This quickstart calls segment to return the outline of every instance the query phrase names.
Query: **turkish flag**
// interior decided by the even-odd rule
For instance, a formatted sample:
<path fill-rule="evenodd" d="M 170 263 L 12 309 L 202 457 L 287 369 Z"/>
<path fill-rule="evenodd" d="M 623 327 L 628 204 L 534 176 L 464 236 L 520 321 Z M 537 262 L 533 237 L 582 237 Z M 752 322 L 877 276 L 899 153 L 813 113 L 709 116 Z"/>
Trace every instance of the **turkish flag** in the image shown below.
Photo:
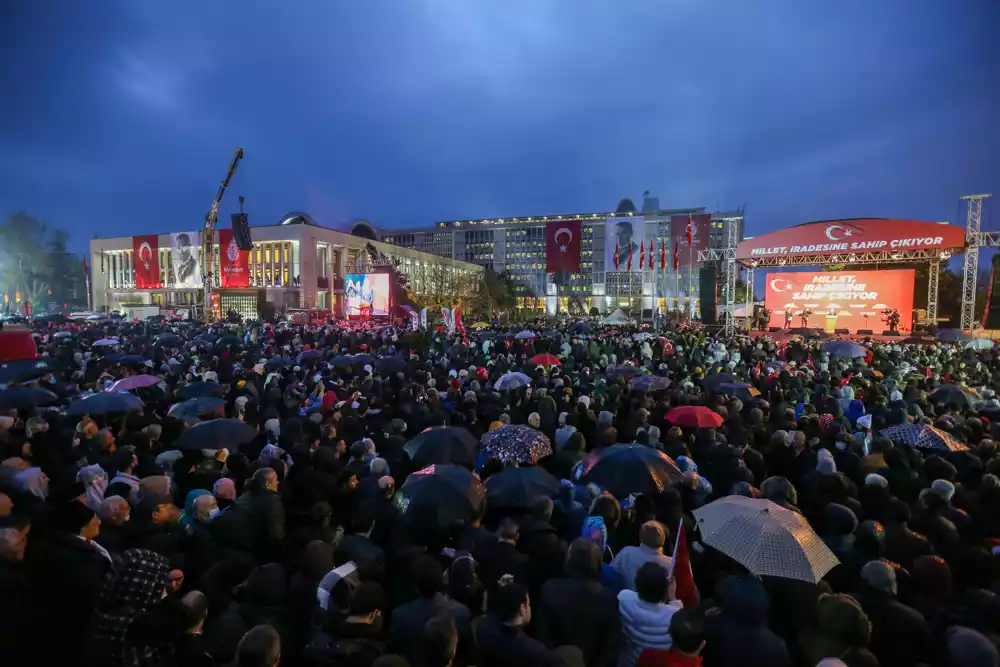
<path fill-rule="evenodd" d="M 157 235 L 133 236 L 135 280 L 135 288 L 140 289 L 156 289 L 162 287 L 160 276 L 158 239 Z"/>
<path fill-rule="evenodd" d="M 224 288 L 242 288 L 249 287 L 249 252 L 239 249 L 234 239 L 232 229 L 219 229 L 220 267 L 220 286 Z"/>
<path fill-rule="evenodd" d="M 674 240 L 673 257 L 673 270 L 677 272 L 679 265 L 679 244 L 678 240 Z"/>
<path fill-rule="evenodd" d="M 576 273 L 580 272 L 581 248 L 581 220 L 577 220 L 552 222 L 546 225 L 546 273 L 564 272 L 569 273 Z"/>
<path fill-rule="evenodd" d="M 693 607 L 700 603 L 700 595 L 694 580 L 686 534 L 682 519 L 679 524 L 672 561 L 670 567 L 669 576 L 674 579 L 676 599 L 681 600 L 685 607 Z"/>
<path fill-rule="evenodd" d="M 666 267 L 666 247 L 665 243 L 661 238 L 660 255 L 660 269 L 665 271 Z"/>
<path fill-rule="evenodd" d="M 644 262 L 645 254 L 645 250 L 644 239 L 640 245 L 639 262 L 639 269 L 642 270 Z"/>
<path fill-rule="evenodd" d="M 655 241 L 652 239 L 649 247 L 648 264 L 649 269 L 651 270 L 655 268 L 654 261 L 654 245 Z"/>

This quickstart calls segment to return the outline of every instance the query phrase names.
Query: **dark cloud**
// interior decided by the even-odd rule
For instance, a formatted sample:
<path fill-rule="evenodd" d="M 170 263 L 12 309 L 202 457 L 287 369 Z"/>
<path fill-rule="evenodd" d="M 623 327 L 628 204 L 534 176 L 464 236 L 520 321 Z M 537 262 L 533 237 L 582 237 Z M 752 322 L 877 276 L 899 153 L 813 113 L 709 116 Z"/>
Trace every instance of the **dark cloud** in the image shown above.
<path fill-rule="evenodd" d="M 81 3 L 65 0 L 54 3 L 3 3 L 0 13 L 0 89 L 12 92 L 14 102 L 0 105 L 0 211 L 25 209 L 74 230 L 73 239 L 198 226 L 235 147 L 244 146 L 248 156 L 234 184 L 257 222 L 273 222 L 287 210 L 306 210 L 328 225 L 363 216 L 382 226 L 425 225 L 437 219 L 538 214 L 610 208 L 622 196 L 653 190 L 667 206 L 747 207 L 749 233 L 812 219 L 865 215 L 954 220 L 962 193 L 1000 190 L 1000 135 L 995 128 L 1000 105 L 1000 9 L 991 0 L 971 0 L 956 7 L 931 0 L 826 3 L 776 2 L 542 3 L 529 0 L 481 4 L 458 0 L 280 5 L 270 2 Z"/>

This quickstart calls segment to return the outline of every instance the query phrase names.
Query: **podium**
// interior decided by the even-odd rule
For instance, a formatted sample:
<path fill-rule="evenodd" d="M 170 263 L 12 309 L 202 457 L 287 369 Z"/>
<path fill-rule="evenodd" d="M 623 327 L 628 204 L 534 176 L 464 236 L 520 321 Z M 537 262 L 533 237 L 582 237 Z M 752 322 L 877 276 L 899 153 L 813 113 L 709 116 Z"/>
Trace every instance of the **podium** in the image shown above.
<path fill-rule="evenodd" d="M 834 334 L 835 333 L 838 316 L 834 315 L 826 315 L 824 318 L 825 328 L 826 333 Z"/>

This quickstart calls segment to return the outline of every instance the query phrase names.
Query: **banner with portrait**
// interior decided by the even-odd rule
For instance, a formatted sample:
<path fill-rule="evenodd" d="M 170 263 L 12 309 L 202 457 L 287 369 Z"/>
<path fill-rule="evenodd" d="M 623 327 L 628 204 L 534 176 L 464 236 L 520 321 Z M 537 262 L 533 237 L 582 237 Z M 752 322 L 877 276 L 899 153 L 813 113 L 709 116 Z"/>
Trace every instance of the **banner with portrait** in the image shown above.
<path fill-rule="evenodd" d="M 200 264 L 200 236 L 198 232 L 183 232 L 171 234 L 171 242 L 172 262 L 175 287 L 182 288 L 195 288 L 202 287 L 203 283 Z"/>
<path fill-rule="evenodd" d="M 604 223 L 605 233 L 604 272 L 616 272 L 639 271 L 639 263 L 640 248 L 645 242 L 645 219 L 640 216 L 609 217 Z M 618 260 L 616 265 L 616 250 Z"/>

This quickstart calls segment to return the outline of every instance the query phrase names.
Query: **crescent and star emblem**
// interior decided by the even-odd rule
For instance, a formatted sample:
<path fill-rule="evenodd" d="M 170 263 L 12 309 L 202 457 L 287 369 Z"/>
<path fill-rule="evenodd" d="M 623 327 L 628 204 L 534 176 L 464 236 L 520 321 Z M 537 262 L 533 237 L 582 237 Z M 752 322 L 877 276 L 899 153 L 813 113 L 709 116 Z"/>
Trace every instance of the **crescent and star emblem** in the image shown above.
<path fill-rule="evenodd" d="M 852 231 L 840 225 L 831 225 L 826 228 L 825 233 L 827 238 L 832 241 L 839 241 L 846 237 L 852 236 Z M 839 230 L 843 233 L 840 237 L 835 235 L 835 230 Z"/>
<path fill-rule="evenodd" d="M 793 286 L 789 281 L 777 278 L 770 281 L 770 286 L 772 290 L 776 292 L 780 292 L 789 291 Z"/>
<path fill-rule="evenodd" d="M 573 238 L 572 232 L 567 228 L 564 227 L 557 230 L 554 235 L 553 239 L 559 247 L 560 252 L 566 252 L 568 249 L 568 244 L 572 242 Z M 565 242 L 560 242 L 560 236 L 564 234 L 568 237 Z"/>
<path fill-rule="evenodd" d="M 151 246 L 149 243 L 144 241 L 140 246 L 139 253 L 139 258 L 143 261 L 144 267 L 147 272 L 150 268 L 150 264 L 153 254 Z"/>

